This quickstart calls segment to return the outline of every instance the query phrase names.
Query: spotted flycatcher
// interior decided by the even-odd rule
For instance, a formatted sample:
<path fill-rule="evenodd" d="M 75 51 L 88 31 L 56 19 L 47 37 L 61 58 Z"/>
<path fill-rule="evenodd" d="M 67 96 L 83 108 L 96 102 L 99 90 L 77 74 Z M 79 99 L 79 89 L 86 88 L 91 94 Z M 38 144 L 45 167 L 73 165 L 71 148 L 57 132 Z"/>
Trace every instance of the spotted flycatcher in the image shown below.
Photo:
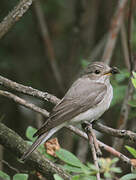
<path fill-rule="evenodd" d="M 101 62 L 95 62 L 93 63 L 88 65 L 81 77 L 76 80 L 73 84 L 59 103 L 55 106 L 50 114 L 49 118 L 47 120 L 42 126 L 34 135 L 34 137 L 37 136 L 37 138 L 27 152 L 23 155 L 21 159 L 23 160 L 27 158 L 41 143 L 45 142 L 56 132 L 63 127 L 69 124 L 73 124 L 82 123 L 85 121 L 93 122 L 93 121 L 98 119 L 109 107 L 113 96 L 113 89 L 110 83 L 110 76 L 113 74 L 119 73 L 118 72 L 117 68 L 112 68 L 105 64 Z"/>

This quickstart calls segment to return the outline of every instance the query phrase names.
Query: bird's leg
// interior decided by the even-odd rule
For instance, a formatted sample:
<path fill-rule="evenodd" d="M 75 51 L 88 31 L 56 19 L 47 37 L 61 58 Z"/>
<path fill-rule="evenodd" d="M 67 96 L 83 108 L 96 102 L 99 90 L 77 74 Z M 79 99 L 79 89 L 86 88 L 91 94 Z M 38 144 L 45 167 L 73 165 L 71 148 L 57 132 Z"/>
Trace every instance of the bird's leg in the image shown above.
<path fill-rule="evenodd" d="M 94 132 L 92 127 L 92 123 L 91 123 L 87 121 L 86 120 L 83 124 L 82 122 L 82 127 L 87 134 L 88 135 L 89 133 L 92 137 L 93 142 L 92 140 L 92 142 L 94 145 L 96 152 L 97 156 L 99 156 L 99 158 L 102 154 L 102 153 L 99 147 L 96 136 Z"/>

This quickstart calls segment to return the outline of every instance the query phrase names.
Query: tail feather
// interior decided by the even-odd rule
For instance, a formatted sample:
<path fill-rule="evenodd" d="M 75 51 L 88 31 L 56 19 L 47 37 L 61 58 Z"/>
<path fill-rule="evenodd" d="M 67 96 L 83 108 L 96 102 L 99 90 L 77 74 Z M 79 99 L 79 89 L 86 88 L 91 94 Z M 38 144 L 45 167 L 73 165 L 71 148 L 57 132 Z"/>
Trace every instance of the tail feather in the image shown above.
<path fill-rule="evenodd" d="M 50 130 L 50 131 L 43 134 L 39 136 L 38 137 L 30 147 L 28 150 L 29 151 L 26 151 L 23 155 L 20 160 L 24 161 L 39 145 L 47 141 L 51 136 L 65 125 L 66 124 L 62 124 L 58 126 Z"/>
<path fill-rule="evenodd" d="M 46 136 L 48 134 L 46 133 L 42 135 L 37 138 L 31 146 L 28 151 L 25 152 L 21 158 L 22 162 L 23 161 L 37 148 L 41 143 L 42 145 L 42 141 L 43 143 Z M 46 139 L 45 141 L 47 141 Z"/>

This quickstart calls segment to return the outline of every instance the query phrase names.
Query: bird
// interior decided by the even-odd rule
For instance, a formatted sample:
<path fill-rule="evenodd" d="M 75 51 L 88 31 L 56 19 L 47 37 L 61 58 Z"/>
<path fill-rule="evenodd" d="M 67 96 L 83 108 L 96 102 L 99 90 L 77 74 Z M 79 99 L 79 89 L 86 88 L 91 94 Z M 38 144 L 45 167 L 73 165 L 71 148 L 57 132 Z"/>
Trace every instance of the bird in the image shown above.
<path fill-rule="evenodd" d="M 113 97 L 113 90 L 112 86 L 110 82 L 110 77 L 111 75 L 119 73 L 119 71 L 116 67 L 112 67 L 102 62 L 98 61 L 91 63 L 90 63 L 85 69 L 82 74 L 72 85 L 66 93 L 65 95 L 60 101 L 53 109 L 50 114 L 49 117 L 41 127 L 33 136 L 34 137 L 38 136 L 37 137 L 37 138 L 27 151 L 25 152 L 21 158 L 23 161 L 41 144 L 45 142 L 55 133 L 65 126 L 70 125 L 75 125 L 87 121 L 91 123 L 101 117 L 101 116 L 105 111 L 109 109 L 110 104 Z"/>

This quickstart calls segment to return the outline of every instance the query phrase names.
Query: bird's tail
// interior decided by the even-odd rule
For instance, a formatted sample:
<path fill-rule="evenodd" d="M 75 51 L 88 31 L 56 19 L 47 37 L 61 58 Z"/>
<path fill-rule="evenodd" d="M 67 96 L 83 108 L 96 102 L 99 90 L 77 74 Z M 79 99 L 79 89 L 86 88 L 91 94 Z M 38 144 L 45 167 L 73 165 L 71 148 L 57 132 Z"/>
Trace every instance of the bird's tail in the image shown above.
<path fill-rule="evenodd" d="M 58 126 L 54 128 L 50 130 L 50 131 L 43 134 L 39 136 L 38 137 L 30 147 L 28 150 L 29 151 L 26 151 L 23 155 L 20 160 L 24 161 L 39 145 L 45 142 L 56 132 L 61 128 L 62 128 L 62 126 Z"/>

